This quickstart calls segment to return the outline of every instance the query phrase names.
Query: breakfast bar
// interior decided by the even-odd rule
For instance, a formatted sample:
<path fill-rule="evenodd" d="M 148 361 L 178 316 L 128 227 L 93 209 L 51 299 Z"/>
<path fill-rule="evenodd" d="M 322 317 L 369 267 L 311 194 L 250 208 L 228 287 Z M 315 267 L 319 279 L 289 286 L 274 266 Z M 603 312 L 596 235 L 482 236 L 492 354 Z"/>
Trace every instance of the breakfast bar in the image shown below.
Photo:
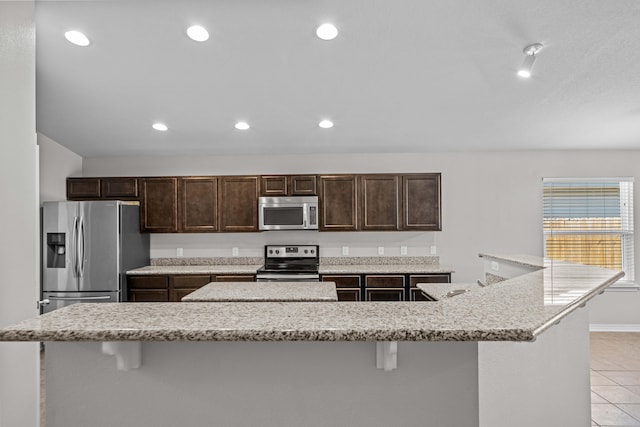
<path fill-rule="evenodd" d="M 542 259 L 537 270 L 482 287 L 476 284 L 419 284 L 436 302 L 213 302 L 101 304 L 76 304 L 0 330 L 0 341 L 45 341 L 47 425 L 137 426 L 206 425 L 235 426 L 324 426 L 328 425 L 409 426 L 538 426 L 542 425 L 585 426 L 590 422 L 588 313 L 586 303 L 623 276 L 621 272 Z M 104 401 L 115 409 L 104 412 Z"/>

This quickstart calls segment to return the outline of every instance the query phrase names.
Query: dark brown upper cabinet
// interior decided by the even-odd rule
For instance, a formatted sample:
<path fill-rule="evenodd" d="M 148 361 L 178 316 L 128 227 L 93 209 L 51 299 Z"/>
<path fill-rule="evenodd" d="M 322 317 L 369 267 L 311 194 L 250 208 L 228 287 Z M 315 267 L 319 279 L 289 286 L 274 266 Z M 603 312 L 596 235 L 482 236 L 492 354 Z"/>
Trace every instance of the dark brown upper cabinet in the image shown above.
<path fill-rule="evenodd" d="M 218 230 L 218 179 L 215 177 L 188 177 L 184 178 L 180 178 L 180 230 L 184 232 L 214 232 Z"/>
<path fill-rule="evenodd" d="M 257 201 L 259 193 L 259 180 L 257 176 L 224 176 L 219 178 L 218 205 L 219 209 L 220 231 L 225 232 L 245 232 L 258 231 L 258 212 Z"/>
<path fill-rule="evenodd" d="M 101 196 L 101 191 L 100 178 L 67 178 L 66 182 L 67 192 L 67 200 L 86 200 L 99 199 Z"/>
<path fill-rule="evenodd" d="M 275 176 L 261 176 L 260 192 L 261 196 L 296 196 L 317 195 L 317 180 L 315 175 L 279 175 Z"/>
<path fill-rule="evenodd" d="M 441 231 L 441 173 L 432 173 L 430 174 L 416 174 L 402 175 L 402 230 L 410 230 Z"/>
<path fill-rule="evenodd" d="M 357 177 L 354 175 L 328 175 L 320 177 L 320 225 L 319 229 L 322 231 L 356 231 L 358 228 L 357 218 L 358 214 L 357 191 Z"/>
<path fill-rule="evenodd" d="M 361 230 L 365 231 L 388 230 L 396 230 L 400 229 L 401 206 L 400 201 L 400 177 L 396 175 L 372 174 L 374 175 L 361 175 L 359 184 L 360 206 L 360 217 L 359 221 Z"/>
<path fill-rule="evenodd" d="M 129 200 L 137 200 L 139 195 L 138 186 L 138 178 L 120 178 L 117 177 L 113 178 L 101 178 L 101 197 L 104 199 Z"/>
<path fill-rule="evenodd" d="M 145 232 L 162 233 L 173 233 L 178 232 L 178 178 L 158 177 L 160 178 L 140 178 L 140 209 L 141 231 Z"/>

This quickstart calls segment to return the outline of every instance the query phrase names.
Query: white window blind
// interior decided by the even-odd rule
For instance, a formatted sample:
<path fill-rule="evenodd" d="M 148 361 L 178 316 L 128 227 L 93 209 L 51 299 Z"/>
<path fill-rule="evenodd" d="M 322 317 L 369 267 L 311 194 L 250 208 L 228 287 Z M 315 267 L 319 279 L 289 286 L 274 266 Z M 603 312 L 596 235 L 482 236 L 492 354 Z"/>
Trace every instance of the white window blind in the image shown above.
<path fill-rule="evenodd" d="M 625 271 L 625 276 L 617 286 L 633 285 L 634 275 L 633 177 L 623 178 L 543 178 L 544 232 L 545 257 L 555 259 Z"/>

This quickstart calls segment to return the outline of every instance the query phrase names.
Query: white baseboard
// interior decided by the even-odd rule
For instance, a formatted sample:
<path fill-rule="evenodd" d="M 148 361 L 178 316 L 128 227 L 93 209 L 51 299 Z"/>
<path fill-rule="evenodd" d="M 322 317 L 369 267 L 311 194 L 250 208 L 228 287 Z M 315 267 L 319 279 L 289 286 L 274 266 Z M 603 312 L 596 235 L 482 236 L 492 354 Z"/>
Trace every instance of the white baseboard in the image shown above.
<path fill-rule="evenodd" d="M 590 329 L 589 327 L 590 332 L 640 332 L 640 324 L 590 324 Z"/>

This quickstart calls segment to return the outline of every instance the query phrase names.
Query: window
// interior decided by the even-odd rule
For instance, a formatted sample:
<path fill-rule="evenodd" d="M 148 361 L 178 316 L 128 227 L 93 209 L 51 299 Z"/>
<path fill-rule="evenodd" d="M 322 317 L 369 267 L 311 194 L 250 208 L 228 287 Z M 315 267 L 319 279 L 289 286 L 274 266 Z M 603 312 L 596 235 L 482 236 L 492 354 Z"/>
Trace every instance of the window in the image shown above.
<path fill-rule="evenodd" d="M 633 178 L 543 178 L 544 234 L 545 257 L 560 260 L 624 271 L 625 276 L 619 285 L 630 284 L 634 281 L 634 238 L 633 215 Z"/>

